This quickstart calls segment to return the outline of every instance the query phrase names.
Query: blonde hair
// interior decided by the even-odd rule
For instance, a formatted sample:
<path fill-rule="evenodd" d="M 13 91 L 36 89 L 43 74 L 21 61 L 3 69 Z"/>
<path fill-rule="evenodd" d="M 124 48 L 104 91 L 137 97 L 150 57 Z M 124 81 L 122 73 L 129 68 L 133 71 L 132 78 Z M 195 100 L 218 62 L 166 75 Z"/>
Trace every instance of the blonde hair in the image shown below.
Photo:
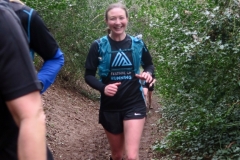
<path fill-rule="evenodd" d="M 116 3 L 114 3 L 109 5 L 105 12 L 105 19 L 107 20 L 108 19 L 108 15 L 107 15 L 110 10 L 116 8 L 120 8 L 124 10 L 126 14 L 127 19 L 128 17 L 128 12 L 126 6 L 120 2 Z"/>
<path fill-rule="evenodd" d="M 113 9 L 116 8 L 120 8 L 124 10 L 127 18 L 128 18 L 129 14 L 128 16 L 128 12 L 126 7 L 123 3 L 119 2 L 117 3 L 113 3 L 108 6 L 105 12 L 105 20 L 108 20 L 108 12 Z M 110 34 L 111 30 L 108 28 L 106 28 L 107 33 Z"/>

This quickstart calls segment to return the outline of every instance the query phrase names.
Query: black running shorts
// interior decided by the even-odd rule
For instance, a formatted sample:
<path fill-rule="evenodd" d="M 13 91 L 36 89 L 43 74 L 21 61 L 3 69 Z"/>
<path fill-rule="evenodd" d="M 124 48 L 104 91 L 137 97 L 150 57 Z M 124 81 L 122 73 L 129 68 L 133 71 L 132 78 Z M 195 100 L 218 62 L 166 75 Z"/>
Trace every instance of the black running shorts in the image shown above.
<path fill-rule="evenodd" d="M 146 117 L 146 107 L 145 105 L 141 107 L 134 107 L 128 110 L 119 112 L 111 112 L 99 111 L 99 122 L 103 127 L 106 130 L 111 133 L 115 134 L 119 134 L 123 132 L 123 121 L 125 120 L 138 119 L 142 119 Z"/>
<path fill-rule="evenodd" d="M 146 84 L 142 87 L 144 88 L 148 88 L 148 91 L 153 91 L 154 89 L 154 84 L 150 87 L 149 88 L 149 83 L 144 83 Z"/>

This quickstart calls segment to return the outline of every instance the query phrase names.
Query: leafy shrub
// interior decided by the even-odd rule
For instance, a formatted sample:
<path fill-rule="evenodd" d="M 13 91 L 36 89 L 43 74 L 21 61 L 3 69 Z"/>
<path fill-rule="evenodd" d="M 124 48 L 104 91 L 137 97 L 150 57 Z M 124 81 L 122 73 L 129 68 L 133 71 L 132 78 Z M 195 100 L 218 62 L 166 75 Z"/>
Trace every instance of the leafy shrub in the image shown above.
<path fill-rule="evenodd" d="M 154 43 L 151 49 L 157 53 L 154 56 L 158 59 L 155 61 L 158 79 L 159 83 L 158 90 L 162 98 L 163 109 L 164 115 L 167 120 L 172 122 L 172 131 L 168 133 L 162 144 L 157 144 L 155 148 L 162 151 L 167 151 L 171 150 L 189 158 L 196 159 L 206 159 L 214 157 L 221 158 L 231 158 L 239 156 L 239 131 L 240 125 L 239 116 L 240 112 L 239 101 L 240 92 L 239 87 L 239 13 L 239 1 L 195 1 L 197 0 L 181 1 L 171 1 L 161 2 L 162 10 L 157 12 L 147 11 L 155 14 L 149 16 L 156 19 L 149 32 L 149 37 L 153 38 Z"/>

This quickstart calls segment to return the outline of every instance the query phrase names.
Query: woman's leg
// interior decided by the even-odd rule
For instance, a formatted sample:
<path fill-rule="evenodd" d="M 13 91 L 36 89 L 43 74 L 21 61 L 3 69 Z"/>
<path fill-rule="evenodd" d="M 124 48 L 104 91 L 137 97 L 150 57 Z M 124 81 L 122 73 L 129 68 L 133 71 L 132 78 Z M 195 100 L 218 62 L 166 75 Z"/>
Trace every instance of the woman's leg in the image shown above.
<path fill-rule="evenodd" d="M 143 88 L 143 91 L 146 105 L 147 107 L 147 98 L 148 92 L 148 88 Z"/>
<path fill-rule="evenodd" d="M 151 108 L 153 108 L 152 105 L 152 95 L 153 91 L 148 91 L 148 100 L 149 108 L 153 109 Z"/>
<path fill-rule="evenodd" d="M 105 132 L 107 136 L 110 146 L 111 150 L 111 155 L 113 160 L 122 160 L 124 151 L 124 137 L 123 133 L 117 134 L 113 134 L 105 130 Z"/>
<path fill-rule="evenodd" d="M 144 125 L 145 121 L 145 118 L 141 119 L 138 119 L 124 120 L 124 133 L 125 141 L 124 139 L 125 145 L 124 143 L 126 154 L 127 159 L 125 160 L 139 160 L 139 151 L 140 141 Z"/>

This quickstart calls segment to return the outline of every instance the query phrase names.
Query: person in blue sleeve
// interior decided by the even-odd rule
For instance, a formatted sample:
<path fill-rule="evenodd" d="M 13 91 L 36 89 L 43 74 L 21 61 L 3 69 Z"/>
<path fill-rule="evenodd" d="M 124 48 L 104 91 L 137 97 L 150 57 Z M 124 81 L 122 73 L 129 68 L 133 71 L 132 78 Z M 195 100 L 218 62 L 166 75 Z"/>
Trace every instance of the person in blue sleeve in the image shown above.
<path fill-rule="evenodd" d="M 58 73 L 64 64 L 64 55 L 57 43 L 43 21 L 38 13 L 33 9 L 27 6 L 22 2 L 18 0 L 3 0 L 6 1 L 15 12 L 19 18 L 26 33 L 28 38 L 28 41 L 30 49 L 30 53 L 33 60 L 34 60 L 34 53 L 36 52 L 44 61 L 44 62 L 41 68 L 38 72 L 38 78 L 40 81 L 42 85 L 41 94 L 45 92 L 51 85 L 55 80 Z"/>

